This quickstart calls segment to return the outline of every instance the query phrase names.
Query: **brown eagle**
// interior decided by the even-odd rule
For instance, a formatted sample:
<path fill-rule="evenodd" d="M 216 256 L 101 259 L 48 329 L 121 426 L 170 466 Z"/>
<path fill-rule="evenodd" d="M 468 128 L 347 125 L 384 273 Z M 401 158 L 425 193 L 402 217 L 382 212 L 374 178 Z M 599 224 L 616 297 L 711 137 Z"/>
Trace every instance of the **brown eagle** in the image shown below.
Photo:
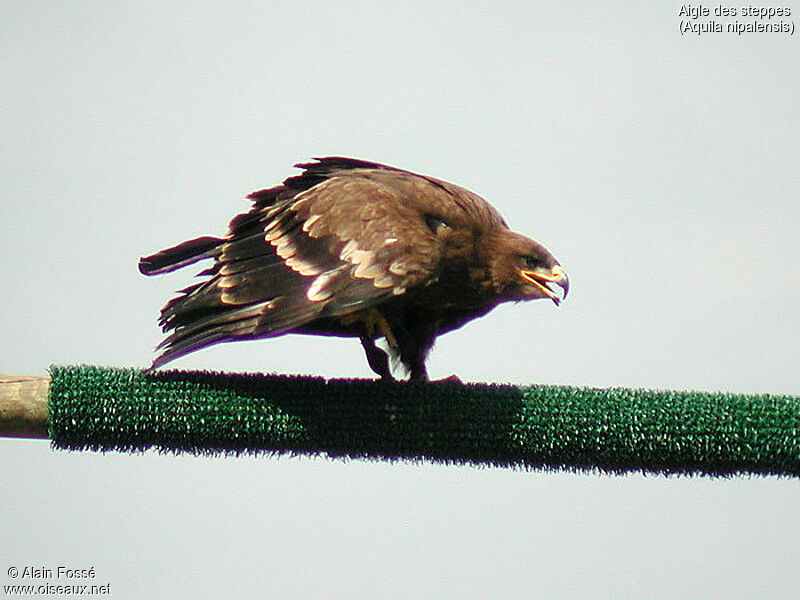
<path fill-rule="evenodd" d="M 232 219 L 226 238 L 200 237 L 141 259 L 138 266 L 143 275 L 163 274 L 207 258 L 214 263 L 199 274 L 203 280 L 180 291 L 161 311 L 160 323 L 168 336 L 157 348 L 163 352 L 154 360 L 152 369 L 193 351 L 220 342 L 272 337 L 292 333 L 360 338 L 371 369 L 383 379 L 393 379 L 387 353 L 375 343 L 384 338 L 390 354 L 404 365 L 412 380 L 427 380 L 425 361 L 436 337 L 490 311 L 501 302 L 548 298 L 559 304 L 561 298 L 554 286 L 568 292 L 568 278 L 559 263 L 541 244 L 511 231 L 498 211 L 475 193 L 440 180 L 380 164 L 347 158 L 329 157 L 298 165 L 304 171 L 275 187 L 252 193 L 253 209 Z"/>

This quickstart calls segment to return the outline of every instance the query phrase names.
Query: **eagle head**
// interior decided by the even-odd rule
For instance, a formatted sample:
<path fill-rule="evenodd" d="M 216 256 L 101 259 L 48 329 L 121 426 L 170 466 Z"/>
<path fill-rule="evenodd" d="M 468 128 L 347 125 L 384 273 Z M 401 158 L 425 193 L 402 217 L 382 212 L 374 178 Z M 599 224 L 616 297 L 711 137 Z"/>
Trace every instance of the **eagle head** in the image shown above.
<path fill-rule="evenodd" d="M 563 268 L 555 257 L 541 244 L 520 234 L 507 230 L 498 231 L 489 245 L 491 253 L 489 259 L 492 285 L 496 293 L 504 300 L 516 301 L 549 298 L 557 305 L 566 297 L 569 289 L 569 280 Z"/>

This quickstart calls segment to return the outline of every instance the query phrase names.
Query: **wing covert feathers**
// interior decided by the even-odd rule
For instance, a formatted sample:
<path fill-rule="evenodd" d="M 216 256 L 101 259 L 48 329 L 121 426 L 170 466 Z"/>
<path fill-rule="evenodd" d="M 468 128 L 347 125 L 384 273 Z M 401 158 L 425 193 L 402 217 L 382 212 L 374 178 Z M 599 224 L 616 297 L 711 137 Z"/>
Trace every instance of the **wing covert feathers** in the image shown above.
<path fill-rule="evenodd" d="M 140 260 L 140 270 L 147 275 L 163 274 L 204 259 L 213 259 L 213 265 L 201 273 L 205 279 L 184 289 L 162 309 L 160 323 L 168 336 L 159 347 L 163 351 L 153 365 L 158 366 L 196 349 L 224 341 L 274 336 L 295 330 L 319 319 L 339 318 L 437 280 L 445 248 L 430 223 L 464 228 L 477 219 L 490 225 L 504 222 L 497 212 L 482 199 L 457 186 L 376 163 L 335 157 L 297 165 L 305 170 L 299 175 L 286 179 L 282 185 L 252 193 L 253 209 L 232 219 L 226 238 L 201 237 Z"/>

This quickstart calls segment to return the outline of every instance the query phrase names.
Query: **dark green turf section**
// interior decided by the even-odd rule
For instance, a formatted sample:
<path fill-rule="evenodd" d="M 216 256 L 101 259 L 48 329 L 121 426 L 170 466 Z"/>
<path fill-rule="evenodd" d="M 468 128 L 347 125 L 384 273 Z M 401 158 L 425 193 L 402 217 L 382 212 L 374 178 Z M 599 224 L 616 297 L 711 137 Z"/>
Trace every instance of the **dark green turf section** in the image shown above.
<path fill-rule="evenodd" d="M 404 459 L 556 469 L 726 475 L 741 473 L 800 475 L 800 398 L 789 396 L 582 388 L 559 386 L 524 386 L 441 383 L 387 383 L 375 381 L 169 371 L 146 374 L 139 370 L 54 366 L 51 371 L 49 431 L 55 447 L 70 449 L 137 450 L 156 448 L 166 451 L 211 454 L 221 452 L 256 452 L 320 454 L 336 457 L 365 457 L 392 460 Z"/>

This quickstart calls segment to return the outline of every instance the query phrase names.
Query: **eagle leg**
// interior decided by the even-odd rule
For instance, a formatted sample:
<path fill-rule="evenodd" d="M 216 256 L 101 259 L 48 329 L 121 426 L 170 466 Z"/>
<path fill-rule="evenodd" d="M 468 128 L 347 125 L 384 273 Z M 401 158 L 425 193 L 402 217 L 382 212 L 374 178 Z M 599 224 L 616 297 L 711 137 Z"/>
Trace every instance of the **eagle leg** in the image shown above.
<path fill-rule="evenodd" d="M 398 352 L 401 361 L 408 371 L 410 381 L 429 381 L 425 360 L 429 351 L 433 344 L 433 336 L 423 324 L 413 333 L 405 323 L 394 323 L 394 330 L 398 343 Z"/>
<path fill-rule="evenodd" d="M 394 377 L 391 373 L 388 356 L 385 351 L 377 347 L 373 338 L 367 334 L 361 334 L 360 339 L 366 355 L 369 366 L 373 371 L 380 376 L 382 380 L 390 381 L 394 381 Z"/>
<path fill-rule="evenodd" d="M 410 377 L 409 377 L 411 381 L 420 381 L 427 382 L 429 379 L 426 366 L 425 367 L 424 358 L 415 363 L 411 365 L 410 372 Z"/>

